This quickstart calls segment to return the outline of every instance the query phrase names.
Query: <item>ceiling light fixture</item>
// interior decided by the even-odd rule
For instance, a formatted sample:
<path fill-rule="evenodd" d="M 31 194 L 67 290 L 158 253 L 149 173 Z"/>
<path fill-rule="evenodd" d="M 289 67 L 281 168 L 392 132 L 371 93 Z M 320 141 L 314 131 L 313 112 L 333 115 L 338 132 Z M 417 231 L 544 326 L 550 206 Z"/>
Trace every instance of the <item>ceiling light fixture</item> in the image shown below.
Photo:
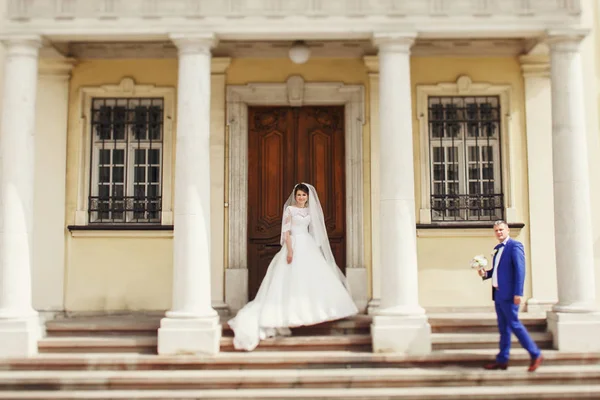
<path fill-rule="evenodd" d="M 310 49 L 304 41 L 295 41 L 289 51 L 289 57 L 291 61 L 297 64 L 302 64 L 307 62 L 310 56 Z"/>

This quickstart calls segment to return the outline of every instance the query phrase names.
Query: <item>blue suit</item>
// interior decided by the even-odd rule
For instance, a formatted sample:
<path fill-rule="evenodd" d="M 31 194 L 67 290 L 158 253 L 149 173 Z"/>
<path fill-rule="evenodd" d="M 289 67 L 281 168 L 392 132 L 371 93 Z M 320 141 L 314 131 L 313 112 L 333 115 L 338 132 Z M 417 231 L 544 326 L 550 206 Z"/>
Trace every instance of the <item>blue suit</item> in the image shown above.
<path fill-rule="evenodd" d="M 495 361 L 502 364 L 508 363 L 511 344 L 511 332 L 515 334 L 523 348 L 528 351 L 532 359 L 536 359 L 540 356 L 541 352 L 530 336 L 518 317 L 519 306 L 514 304 L 514 296 L 523 296 L 523 290 L 525 275 L 525 257 L 523 245 L 519 242 L 509 238 L 504 244 L 500 244 L 495 247 L 496 252 L 492 262 L 493 268 L 483 276 L 483 280 L 492 278 L 499 248 L 504 246 L 498 265 L 497 278 L 498 288 L 492 288 L 492 297 L 494 301 L 500 335 L 499 352 Z"/>

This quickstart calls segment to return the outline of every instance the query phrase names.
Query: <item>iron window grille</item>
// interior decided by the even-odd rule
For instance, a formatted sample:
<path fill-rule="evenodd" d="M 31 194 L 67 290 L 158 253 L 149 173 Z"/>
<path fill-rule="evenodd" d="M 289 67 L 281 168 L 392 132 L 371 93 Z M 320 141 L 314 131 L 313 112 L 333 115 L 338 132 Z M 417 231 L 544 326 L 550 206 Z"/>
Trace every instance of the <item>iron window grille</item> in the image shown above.
<path fill-rule="evenodd" d="M 504 197 L 502 191 L 500 137 L 501 118 L 500 101 L 499 96 L 451 96 L 435 97 L 428 98 L 429 143 L 431 174 L 431 221 L 490 221 L 504 218 Z"/>
<path fill-rule="evenodd" d="M 92 148 L 90 190 L 88 209 L 90 223 L 116 224 L 129 223 L 160 224 L 162 207 L 162 168 L 164 127 L 164 102 L 162 98 L 92 98 L 91 120 Z"/>

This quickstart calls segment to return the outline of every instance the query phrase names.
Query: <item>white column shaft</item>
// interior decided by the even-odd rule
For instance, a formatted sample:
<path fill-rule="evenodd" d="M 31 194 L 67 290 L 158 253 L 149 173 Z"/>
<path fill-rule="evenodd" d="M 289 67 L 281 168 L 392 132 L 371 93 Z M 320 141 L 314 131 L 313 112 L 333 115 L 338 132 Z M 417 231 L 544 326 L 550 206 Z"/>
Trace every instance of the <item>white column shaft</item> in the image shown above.
<path fill-rule="evenodd" d="M 211 63 L 210 44 L 206 41 L 183 40 L 176 43 L 179 48 L 178 104 L 176 150 L 174 216 L 174 278 L 172 310 L 167 314 L 168 317 L 189 316 L 203 317 L 217 315 L 211 305 L 210 250 L 210 155 L 209 146 L 210 124 L 210 89 Z"/>
<path fill-rule="evenodd" d="M 381 289 L 380 313 L 391 313 L 397 315 L 412 315 L 424 313 L 418 302 L 418 277 L 416 239 L 414 185 L 414 169 L 411 95 L 410 78 L 410 46 L 413 40 L 407 39 L 403 42 L 385 43 L 380 45 L 379 57 L 380 61 L 380 168 L 381 174 L 380 189 Z"/>
<path fill-rule="evenodd" d="M 553 309 L 559 312 L 586 312 L 594 309 L 595 297 L 594 262 L 592 236 L 592 220 L 591 215 L 586 130 L 581 58 L 579 48 L 580 38 L 560 38 L 550 42 L 551 52 L 552 118 L 555 228 L 558 298 L 559 302 Z"/>
<path fill-rule="evenodd" d="M 34 142 L 36 91 L 37 86 L 39 38 L 12 39 L 6 42 L 6 52 L 0 134 L 0 258 L 0 318 L 28 317 L 35 314 L 32 305 L 31 285 L 34 171 Z"/>

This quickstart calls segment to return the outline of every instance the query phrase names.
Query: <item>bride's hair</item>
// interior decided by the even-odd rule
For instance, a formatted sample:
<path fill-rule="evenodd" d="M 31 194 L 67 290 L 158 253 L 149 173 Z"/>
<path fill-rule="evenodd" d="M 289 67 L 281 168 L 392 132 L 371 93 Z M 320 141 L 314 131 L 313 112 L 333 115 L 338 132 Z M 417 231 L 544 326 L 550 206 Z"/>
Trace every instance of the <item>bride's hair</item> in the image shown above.
<path fill-rule="evenodd" d="M 309 189 L 305 184 L 301 183 L 300 183 L 295 186 L 294 195 L 300 190 L 307 194 L 309 193 Z"/>

